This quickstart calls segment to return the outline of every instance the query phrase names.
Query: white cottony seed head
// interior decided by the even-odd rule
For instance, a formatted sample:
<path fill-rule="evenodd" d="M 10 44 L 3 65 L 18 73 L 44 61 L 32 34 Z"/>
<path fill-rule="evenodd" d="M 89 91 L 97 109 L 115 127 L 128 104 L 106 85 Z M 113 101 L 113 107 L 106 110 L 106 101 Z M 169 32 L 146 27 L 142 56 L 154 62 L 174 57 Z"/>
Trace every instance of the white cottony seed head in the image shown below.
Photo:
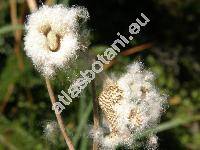
<path fill-rule="evenodd" d="M 143 64 L 139 62 L 135 62 L 127 67 L 127 72 L 117 79 L 106 83 L 104 88 L 98 99 L 99 100 L 99 104 L 107 120 L 108 127 L 110 132 L 109 135 L 104 133 L 104 136 L 99 137 L 101 144 L 105 147 L 114 147 L 120 145 L 130 145 L 134 143 L 134 136 L 141 132 L 145 130 L 156 126 L 164 109 L 163 107 L 166 102 L 166 96 L 161 94 L 155 86 L 154 83 L 154 77 L 153 73 L 149 71 L 144 69 Z M 156 145 L 156 138 L 150 137 L 150 142 L 155 144 L 148 144 L 151 145 Z"/>
<path fill-rule="evenodd" d="M 53 142 L 53 144 L 56 140 L 59 132 L 59 128 L 58 127 L 57 122 L 53 121 L 49 121 L 45 123 L 44 128 L 44 132 L 43 130 L 45 138 L 49 141 Z"/>
<path fill-rule="evenodd" d="M 30 57 L 38 71 L 40 71 L 44 76 L 49 77 L 53 76 L 57 69 L 62 69 L 69 66 L 70 61 L 76 59 L 79 51 L 86 49 L 89 43 L 88 38 L 89 32 L 84 26 L 85 22 L 89 19 L 89 15 L 87 10 L 82 7 L 77 7 L 67 8 L 62 5 L 48 6 L 43 5 L 40 9 L 28 16 L 26 26 L 25 24 L 26 30 L 26 35 L 24 39 L 25 43 L 25 51 L 28 57 Z"/>

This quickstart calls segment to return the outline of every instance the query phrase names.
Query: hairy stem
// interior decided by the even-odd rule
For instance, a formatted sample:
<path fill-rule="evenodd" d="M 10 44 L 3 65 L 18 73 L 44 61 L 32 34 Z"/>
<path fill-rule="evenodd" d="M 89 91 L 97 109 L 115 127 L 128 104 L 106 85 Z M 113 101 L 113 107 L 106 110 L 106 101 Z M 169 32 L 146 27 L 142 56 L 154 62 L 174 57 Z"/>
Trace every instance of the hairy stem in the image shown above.
<path fill-rule="evenodd" d="M 70 150 L 74 150 L 74 147 L 71 140 L 68 135 L 65 129 L 64 123 L 62 118 L 60 114 L 55 113 L 60 129 L 63 136 L 67 145 L 68 145 L 69 149 Z M 52 105 L 56 102 L 56 101 L 52 88 L 50 81 L 48 78 L 45 78 L 47 88 L 50 98 Z"/>

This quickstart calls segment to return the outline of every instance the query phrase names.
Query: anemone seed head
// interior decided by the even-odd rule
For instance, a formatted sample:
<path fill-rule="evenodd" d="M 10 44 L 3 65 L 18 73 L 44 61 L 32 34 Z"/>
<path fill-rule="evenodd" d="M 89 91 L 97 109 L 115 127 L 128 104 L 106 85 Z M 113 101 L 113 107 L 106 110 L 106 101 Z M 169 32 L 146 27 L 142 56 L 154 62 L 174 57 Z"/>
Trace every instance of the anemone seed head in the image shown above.
<path fill-rule="evenodd" d="M 28 16 L 26 25 L 25 26 L 26 30 L 26 34 L 24 39 L 25 43 L 25 51 L 28 57 L 30 57 L 33 63 L 37 70 L 47 77 L 50 77 L 54 75 L 57 69 L 62 69 L 69 65 L 70 61 L 77 58 L 78 52 L 87 48 L 89 42 L 85 39 L 88 39 L 88 31 L 83 27 L 80 31 L 80 26 L 84 25 L 84 24 L 89 18 L 88 12 L 85 8 L 81 7 L 77 7 L 67 8 L 61 5 L 48 6 L 44 5 L 36 11 Z"/>
<path fill-rule="evenodd" d="M 127 67 L 127 72 L 120 77 L 116 79 L 110 79 L 106 83 L 98 99 L 99 104 L 104 114 L 107 121 L 108 127 L 110 132 L 108 135 L 107 133 L 101 136 L 102 145 L 105 147 L 109 147 L 113 148 L 119 145 L 129 145 L 134 144 L 134 136 L 144 131 L 145 130 L 156 126 L 164 109 L 163 107 L 166 102 L 166 96 L 161 94 L 160 93 L 154 84 L 154 80 L 155 78 L 153 73 L 146 69 L 144 69 L 142 62 L 135 62 Z M 156 145 L 155 138 L 150 138 L 152 142 Z"/>

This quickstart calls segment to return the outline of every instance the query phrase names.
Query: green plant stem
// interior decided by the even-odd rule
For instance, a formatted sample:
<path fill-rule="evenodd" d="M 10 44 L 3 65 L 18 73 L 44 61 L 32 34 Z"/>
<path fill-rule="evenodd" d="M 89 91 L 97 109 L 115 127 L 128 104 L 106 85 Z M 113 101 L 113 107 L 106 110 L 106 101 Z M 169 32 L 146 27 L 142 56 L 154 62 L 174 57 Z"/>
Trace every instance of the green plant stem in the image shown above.
<path fill-rule="evenodd" d="M 156 127 L 152 129 L 147 130 L 143 132 L 140 134 L 136 135 L 136 136 L 138 139 L 149 135 L 149 134 L 161 132 L 166 130 L 174 128 L 178 126 L 186 124 L 191 122 L 198 121 L 200 120 L 200 115 L 195 115 L 197 116 L 190 116 L 182 118 L 183 117 L 178 118 L 177 116 L 177 118 L 167 122 L 163 123 Z"/>
<path fill-rule="evenodd" d="M 76 134 L 73 139 L 74 144 L 75 146 L 78 142 L 78 141 L 80 138 L 81 133 L 85 125 L 87 124 L 87 120 L 92 110 L 92 101 L 88 106 L 86 111 L 84 113 L 84 115 L 83 115 L 81 120 L 77 129 Z"/>
<path fill-rule="evenodd" d="M 99 113 L 99 109 L 97 100 L 96 95 L 96 89 L 95 80 L 96 79 L 92 80 L 91 84 L 92 92 L 93 106 L 93 115 L 94 129 L 98 129 L 99 125 L 99 120 L 100 118 Z M 97 141 L 93 141 L 93 150 L 97 150 L 98 148 L 98 143 Z"/>

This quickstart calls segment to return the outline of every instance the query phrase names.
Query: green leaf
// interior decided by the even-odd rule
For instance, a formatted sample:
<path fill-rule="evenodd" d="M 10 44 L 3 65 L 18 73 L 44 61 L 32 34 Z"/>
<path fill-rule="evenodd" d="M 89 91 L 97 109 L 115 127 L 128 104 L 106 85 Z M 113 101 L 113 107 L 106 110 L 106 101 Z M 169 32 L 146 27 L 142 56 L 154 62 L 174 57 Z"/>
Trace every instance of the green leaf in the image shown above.
<path fill-rule="evenodd" d="M 0 28 L 0 35 L 3 34 L 13 31 L 18 30 L 24 30 L 24 26 L 19 24 L 15 25 L 8 25 L 1 27 Z"/>
<path fill-rule="evenodd" d="M 1 75 L 0 76 L 0 100 L 2 100 L 2 99 L 5 95 L 6 94 L 8 89 L 11 84 L 15 84 L 20 78 L 19 79 L 20 75 L 19 69 L 17 65 L 17 60 L 15 56 L 16 55 L 11 55 L 7 60 L 6 65 L 2 71 Z"/>

